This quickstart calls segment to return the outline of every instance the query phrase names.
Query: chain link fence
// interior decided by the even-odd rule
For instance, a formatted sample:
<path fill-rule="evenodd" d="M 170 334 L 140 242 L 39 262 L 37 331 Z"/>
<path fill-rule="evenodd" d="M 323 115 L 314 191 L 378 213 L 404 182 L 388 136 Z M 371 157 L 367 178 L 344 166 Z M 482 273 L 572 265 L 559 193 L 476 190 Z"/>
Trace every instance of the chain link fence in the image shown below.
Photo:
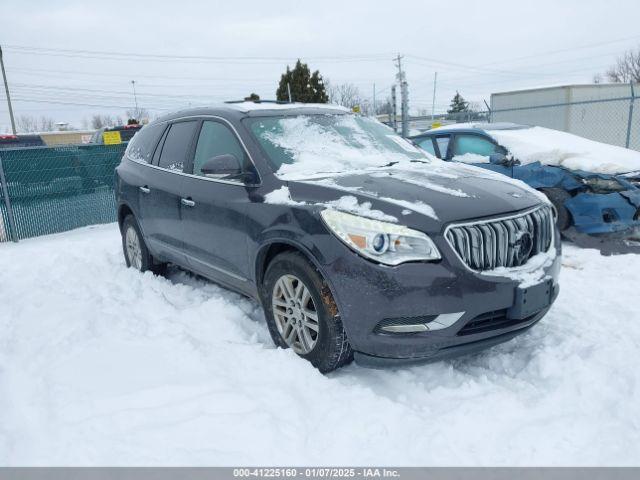
<path fill-rule="evenodd" d="M 492 95 L 492 109 L 483 111 L 472 111 L 421 117 L 411 117 L 410 130 L 415 133 L 439 126 L 455 123 L 470 122 L 509 122 L 528 125 L 540 126 L 567 132 L 600 142 L 640 151 L 640 98 L 637 91 L 639 86 L 616 84 L 618 85 L 562 87 Z"/>
<path fill-rule="evenodd" d="M 125 143 L 116 145 L 78 145 L 5 149 L 0 149 L 0 178 L 2 185 L 2 195 L 0 201 L 0 241 L 17 241 L 21 239 L 60 232 L 89 225 L 116 221 L 114 190 L 114 171 L 127 147 Z"/>

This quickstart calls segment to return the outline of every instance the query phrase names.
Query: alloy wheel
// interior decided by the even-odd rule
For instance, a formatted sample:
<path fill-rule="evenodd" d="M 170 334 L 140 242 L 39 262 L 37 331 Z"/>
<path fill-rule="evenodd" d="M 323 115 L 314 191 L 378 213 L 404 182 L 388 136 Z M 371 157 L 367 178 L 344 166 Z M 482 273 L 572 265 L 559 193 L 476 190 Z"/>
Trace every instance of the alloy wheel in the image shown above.
<path fill-rule="evenodd" d="M 130 225 L 127 229 L 125 236 L 125 243 L 126 247 L 127 255 L 130 265 L 139 270 L 143 269 L 142 268 L 142 252 L 139 237 L 134 227 Z"/>
<path fill-rule="evenodd" d="M 312 351 L 318 340 L 319 331 L 318 314 L 309 289 L 299 278 L 293 275 L 287 274 L 280 277 L 275 284 L 272 295 L 272 308 L 275 321 L 279 332 L 286 344 L 297 353 L 303 355 Z"/>

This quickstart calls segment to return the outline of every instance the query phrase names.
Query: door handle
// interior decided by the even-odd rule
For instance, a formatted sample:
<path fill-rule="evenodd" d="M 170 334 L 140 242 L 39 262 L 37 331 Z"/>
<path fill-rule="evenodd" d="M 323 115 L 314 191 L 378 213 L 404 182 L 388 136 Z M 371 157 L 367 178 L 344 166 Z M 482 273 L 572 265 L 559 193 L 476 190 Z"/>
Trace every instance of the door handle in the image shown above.
<path fill-rule="evenodd" d="M 189 207 L 194 207 L 196 203 L 192 200 L 189 198 L 181 198 L 181 201 L 182 205 Z"/>
<path fill-rule="evenodd" d="M 141 192 L 146 194 L 150 193 L 150 188 L 146 186 L 140 186 L 139 189 Z"/>

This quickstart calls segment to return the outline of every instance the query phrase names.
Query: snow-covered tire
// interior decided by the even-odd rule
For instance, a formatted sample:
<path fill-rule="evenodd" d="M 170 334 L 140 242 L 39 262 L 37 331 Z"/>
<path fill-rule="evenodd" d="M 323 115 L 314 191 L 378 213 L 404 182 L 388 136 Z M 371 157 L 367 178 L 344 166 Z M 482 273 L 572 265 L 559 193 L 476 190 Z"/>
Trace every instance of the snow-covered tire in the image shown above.
<path fill-rule="evenodd" d="M 132 267 L 142 272 L 151 271 L 156 274 L 164 274 L 166 267 L 166 263 L 162 263 L 156 262 L 149 252 L 137 222 L 133 215 L 127 215 L 122 224 L 121 230 L 123 251 L 127 267 Z"/>
<path fill-rule="evenodd" d="M 546 196 L 556 209 L 557 215 L 556 223 L 560 231 L 565 230 L 571 226 L 571 214 L 565 206 L 565 201 L 571 198 L 571 195 L 563 189 L 555 188 L 544 188 L 539 190 Z"/>
<path fill-rule="evenodd" d="M 268 265 L 261 290 L 262 301 L 269 330 L 275 345 L 284 348 L 293 348 L 299 356 L 307 360 L 322 373 L 330 372 L 352 361 L 353 353 L 339 315 L 337 307 L 326 281 L 313 265 L 301 253 L 290 251 L 277 255 Z M 296 291 L 306 288 L 310 297 L 310 302 L 297 309 L 299 314 L 309 308 L 317 319 L 317 335 L 312 339 L 313 346 L 306 351 L 300 345 L 307 342 L 301 341 L 299 337 L 304 337 L 302 330 L 303 325 L 308 325 L 306 316 L 302 314 L 303 320 L 297 322 L 298 334 L 293 335 L 294 339 L 299 339 L 297 347 L 295 342 L 285 340 L 281 331 L 283 323 L 293 331 L 292 323 L 296 325 L 295 314 L 288 315 L 280 304 L 284 300 L 282 282 L 286 279 L 290 279 Z M 282 321 L 286 316 L 289 321 Z"/>

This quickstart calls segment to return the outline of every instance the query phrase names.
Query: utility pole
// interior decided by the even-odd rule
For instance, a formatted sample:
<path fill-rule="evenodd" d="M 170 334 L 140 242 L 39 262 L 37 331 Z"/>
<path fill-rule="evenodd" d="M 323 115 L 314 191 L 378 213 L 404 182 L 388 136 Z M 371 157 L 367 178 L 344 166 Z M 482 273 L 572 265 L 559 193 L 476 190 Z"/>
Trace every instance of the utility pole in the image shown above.
<path fill-rule="evenodd" d="M 408 85 L 406 79 L 405 72 L 403 71 L 401 61 L 403 57 L 399 53 L 396 58 L 396 65 L 398 69 L 397 80 L 400 85 L 401 93 L 401 110 L 402 128 L 401 135 L 406 138 L 408 135 L 409 126 L 408 111 Z"/>
<path fill-rule="evenodd" d="M 376 95 L 376 86 L 374 81 L 373 86 L 373 116 L 377 116 L 377 112 Z"/>
<path fill-rule="evenodd" d="M 0 48 L 0 70 L 1 68 L 4 84 L 8 107 L 12 130 L 13 135 L 16 135 L 16 130 L 14 116 L 10 96 L 7 78 L 6 79 L 6 74 L 3 59 L 3 55 L 1 45 Z"/>
<path fill-rule="evenodd" d="M 432 107 L 431 118 L 432 122 L 433 122 L 435 114 L 435 104 L 436 94 L 437 76 L 437 72 L 435 72 L 434 77 L 433 95 L 432 102 Z"/>
<path fill-rule="evenodd" d="M 391 125 L 394 131 L 397 133 L 397 104 L 396 89 L 396 85 L 391 86 L 391 91 L 392 113 L 391 111 L 392 116 Z"/>
<path fill-rule="evenodd" d="M 291 93 L 290 84 L 291 83 L 287 82 L 287 86 L 288 98 L 289 103 L 292 103 L 292 98 Z"/>
<path fill-rule="evenodd" d="M 135 80 L 131 80 L 131 82 L 133 90 L 134 99 L 135 109 L 134 114 L 135 116 L 139 116 L 138 114 L 139 110 L 138 108 L 137 97 L 135 87 Z M 142 121 L 142 119 L 136 118 L 137 121 Z"/>

